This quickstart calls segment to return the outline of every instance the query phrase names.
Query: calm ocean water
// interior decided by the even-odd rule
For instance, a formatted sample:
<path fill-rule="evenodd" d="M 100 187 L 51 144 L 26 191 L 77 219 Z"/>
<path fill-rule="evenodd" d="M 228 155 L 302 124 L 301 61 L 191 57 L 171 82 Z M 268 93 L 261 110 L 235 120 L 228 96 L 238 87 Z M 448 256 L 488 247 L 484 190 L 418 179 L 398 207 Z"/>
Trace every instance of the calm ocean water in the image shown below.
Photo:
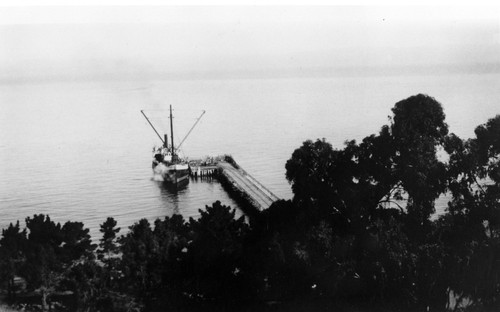
<path fill-rule="evenodd" d="M 139 111 L 143 108 L 161 130 L 168 130 L 167 105 L 174 105 L 175 140 L 179 143 L 202 111 L 207 113 L 183 145 L 183 155 L 194 159 L 207 155 L 232 154 L 239 164 L 281 198 L 292 198 L 292 193 L 285 177 L 285 162 L 305 139 L 325 138 L 339 149 L 345 140 L 360 139 L 378 131 L 391 114 L 390 110 L 397 101 L 418 93 L 430 94 L 443 104 L 450 130 L 463 138 L 472 137 L 474 128 L 500 112 L 500 75 L 479 75 L 419 76 L 277 79 L 209 80 L 175 81 L 61 82 L 0 85 L 0 229 L 13 222 L 38 213 L 48 214 L 57 222 L 82 221 L 97 236 L 99 225 L 112 215 L 123 229 L 145 216 L 152 222 L 155 218 L 180 213 L 187 217 L 197 217 L 201 209 L 217 200 L 234 208 L 239 208 L 217 182 L 193 181 L 184 189 L 177 192 L 169 191 L 151 177 L 151 149 L 159 141 Z M 437 213 L 445 209 L 442 203 Z"/>

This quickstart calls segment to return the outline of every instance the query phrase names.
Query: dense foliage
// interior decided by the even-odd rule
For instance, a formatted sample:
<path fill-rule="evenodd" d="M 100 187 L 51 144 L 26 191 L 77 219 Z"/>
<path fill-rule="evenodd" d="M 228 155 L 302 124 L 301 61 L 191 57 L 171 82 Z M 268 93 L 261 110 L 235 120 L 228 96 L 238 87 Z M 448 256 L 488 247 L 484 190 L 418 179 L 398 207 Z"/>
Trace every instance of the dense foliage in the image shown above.
<path fill-rule="evenodd" d="M 389 125 L 382 126 L 379 133 L 366 137 L 361 142 L 347 141 L 342 149 L 335 149 L 326 140 L 307 141 L 294 152 L 286 164 L 286 175 L 294 193 L 294 200 L 281 200 L 249 220 L 235 218 L 235 212 L 218 202 L 201 210 L 199 218 L 186 220 L 178 214 L 150 224 L 146 219 L 139 220 L 121 237 L 115 220 L 109 217 L 101 226 L 102 237 L 98 246 L 91 243 L 87 229 L 79 222 L 54 223 L 48 216 L 38 215 L 26 219 L 26 229 L 21 229 L 19 222 L 3 230 L 0 242 L 0 281 L 11 301 L 23 301 L 15 296 L 27 293 L 39 299 L 40 309 L 80 311 L 100 311 L 287 310 L 350 310 L 435 311 L 461 309 L 498 311 L 500 304 L 500 115 L 477 127 L 474 138 L 464 140 L 448 132 L 441 104 L 431 97 L 420 94 L 395 103 Z M 434 215 L 436 199 L 445 197 L 448 202 L 447 211 L 438 217 Z"/>

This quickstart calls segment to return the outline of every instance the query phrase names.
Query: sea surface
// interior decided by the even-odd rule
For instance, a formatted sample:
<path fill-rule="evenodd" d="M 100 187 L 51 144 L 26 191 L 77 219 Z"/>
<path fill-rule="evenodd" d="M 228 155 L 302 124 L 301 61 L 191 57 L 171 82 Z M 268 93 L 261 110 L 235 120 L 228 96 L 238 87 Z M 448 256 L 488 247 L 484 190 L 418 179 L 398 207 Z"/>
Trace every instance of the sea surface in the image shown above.
<path fill-rule="evenodd" d="M 19 219 L 23 227 L 25 217 L 40 213 L 47 214 L 57 222 L 80 221 L 90 228 L 94 238 L 99 236 L 99 225 L 112 215 L 124 230 L 143 217 L 153 221 L 176 213 L 197 218 L 200 210 L 218 200 L 236 209 L 236 215 L 243 215 L 236 203 L 216 181 L 191 181 L 187 187 L 176 191 L 167 189 L 161 183 L 153 179 L 151 167 L 152 147 L 161 143 L 139 111 L 143 109 L 162 134 L 168 130 L 168 106 L 173 105 L 174 121 L 174 140 L 179 144 L 204 109 L 206 114 L 183 144 L 181 156 L 196 158 L 230 153 L 242 167 L 281 198 L 290 199 L 293 195 L 285 176 L 285 164 L 295 149 L 308 139 L 326 138 L 336 148 L 342 148 L 344 140 L 359 140 L 378 131 L 388 120 L 395 102 L 422 92 L 434 97 L 443 105 L 450 131 L 464 138 L 472 137 L 474 128 L 500 113 L 500 74 L 465 75 L 451 74 L 434 76 L 417 75 L 378 77 L 331 77 L 263 79 L 100 81 L 62 81 L 2 84 L 0 88 L 0 229 Z M 443 213 L 447 202 L 441 200 L 436 213 Z"/>

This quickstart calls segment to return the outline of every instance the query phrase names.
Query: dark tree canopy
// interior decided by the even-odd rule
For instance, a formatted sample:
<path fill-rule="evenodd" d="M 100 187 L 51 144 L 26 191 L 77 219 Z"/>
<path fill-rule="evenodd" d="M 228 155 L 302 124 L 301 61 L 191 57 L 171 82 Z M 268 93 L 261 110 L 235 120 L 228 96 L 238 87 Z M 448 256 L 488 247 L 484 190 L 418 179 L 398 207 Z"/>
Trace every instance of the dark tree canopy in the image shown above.
<path fill-rule="evenodd" d="M 438 160 L 436 148 L 444 144 L 448 130 L 441 104 L 431 97 L 420 94 L 396 103 L 393 109 L 394 114 L 391 126 L 383 126 L 378 135 L 367 136 L 359 145 L 354 141 L 347 142 L 344 150 L 335 150 L 326 140 L 306 141 L 301 148 L 295 150 L 286 166 L 287 171 L 286 176 L 292 187 L 295 202 L 307 203 L 329 210 L 338 211 L 351 221 L 362 215 L 367 216 L 373 213 L 382 203 L 400 200 L 403 191 L 408 194 L 406 209 L 417 227 L 426 222 L 434 211 L 434 200 L 447 189 L 446 165 Z"/>
<path fill-rule="evenodd" d="M 15 295 L 15 290 L 14 279 L 21 274 L 22 265 L 25 257 L 25 252 L 27 236 L 26 229 L 21 230 L 18 220 L 14 226 L 11 222 L 7 229 L 2 229 L 2 236 L 0 240 L 0 284 L 6 284 L 9 299 L 12 299 Z"/>
<path fill-rule="evenodd" d="M 423 143 L 423 141 L 431 141 L 436 145 L 442 143 L 445 137 L 448 133 L 448 127 L 445 121 L 445 116 L 441 104 L 431 97 L 423 94 L 418 94 L 396 103 L 392 111 L 394 115 L 391 127 L 392 134 L 396 140 L 396 144 L 403 149 L 409 151 L 414 150 L 414 143 Z"/>
<path fill-rule="evenodd" d="M 96 246 L 91 243 L 89 232 L 81 222 L 66 222 L 62 227 L 51 220 L 49 216 L 41 214 L 26 218 L 26 229 L 20 231 L 19 222 L 15 226 L 11 225 L 8 229 L 3 231 L 3 236 L 0 242 L 1 253 L 9 253 L 12 261 L 9 272 L 11 281 L 14 276 L 24 277 L 28 290 L 39 290 L 41 297 L 42 309 L 45 311 L 49 309 L 48 302 L 51 296 L 64 282 L 69 269 L 79 261 L 85 261 L 93 258 L 93 251 Z"/>
<path fill-rule="evenodd" d="M 121 229 L 116 227 L 117 223 L 112 217 L 108 217 L 104 223 L 100 225 L 100 231 L 103 235 L 100 241 L 99 246 L 100 249 L 98 251 L 101 257 L 107 254 L 114 253 L 117 249 L 117 235 L 120 230 Z"/>
<path fill-rule="evenodd" d="M 392 110 L 394 114 L 391 130 L 396 151 L 395 166 L 397 174 L 409 196 L 408 210 L 416 222 L 422 223 L 426 221 L 434 211 L 434 201 L 446 188 L 446 172 L 445 165 L 437 159 L 436 150 L 438 146 L 443 144 L 448 133 L 448 125 L 444 122 L 445 116 L 441 104 L 431 97 L 420 94 L 398 102 Z"/>

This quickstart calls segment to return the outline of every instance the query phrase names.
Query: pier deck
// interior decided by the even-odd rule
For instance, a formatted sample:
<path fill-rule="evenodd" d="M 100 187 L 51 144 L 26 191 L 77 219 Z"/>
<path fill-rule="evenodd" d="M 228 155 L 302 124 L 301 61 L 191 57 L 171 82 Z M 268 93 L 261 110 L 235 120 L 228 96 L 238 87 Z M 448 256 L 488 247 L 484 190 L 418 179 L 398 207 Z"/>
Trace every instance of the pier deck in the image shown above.
<path fill-rule="evenodd" d="M 238 190 L 245 195 L 250 202 L 257 210 L 261 211 L 268 208 L 273 202 L 278 200 L 279 198 L 275 195 L 263 185 L 241 168 L 238 169 L 229 163 L 222 161 L 217 164 L 221 174 L 226 177 L 229 182 Z"/>

